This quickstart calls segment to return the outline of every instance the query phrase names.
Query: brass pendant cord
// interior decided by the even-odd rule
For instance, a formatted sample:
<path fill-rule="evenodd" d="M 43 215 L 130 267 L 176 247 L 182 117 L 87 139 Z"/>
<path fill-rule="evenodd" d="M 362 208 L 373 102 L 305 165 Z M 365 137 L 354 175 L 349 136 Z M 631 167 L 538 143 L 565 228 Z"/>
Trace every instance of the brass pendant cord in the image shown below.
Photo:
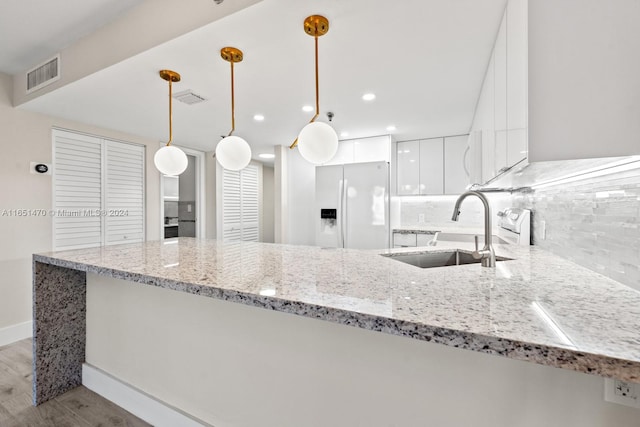
<path fill-rule="evenodd" d="M 230 61 L 231 73 L 231 110 L 232 128 L 228 135 L 228 137 L 232 135 L 235 129 L 235 106 L 234 85 L 234 60 Z"/>
<path fill-rule="evenodd" d="M 241 62 L 243 59 L 243 55 L 242 51 L 234 47 L 223 47 L 220 52 L 222 59 L 230 63 L 231 71 L 230 75 L 231 81 L 231 119 L 232 127 L 227 136 L 231 136 L 235 130 L 235 105 L 234 66 L 235 62 Z"/>
<path fill-rule="evenodd" d="M 166 146 L 170 146 L 173 138 L 172 133 L 172 86 L 173 82 L 180 82 L 181 78 L 180 74 L 176 72 L 171 70 L 164 69 L 160 70 L 159 74 L 162 79 L 168 82 L 169 86 L 169 140 L 166 144 Z"/>
<path fill-rule="evenodd" d="M 170 146 L 172 141 L 172 81 L 173 80 L 169 79 L 169 129 L 169 133 L 170 137 L 168 142 L 167 142 L 166 146 Z"/>
<path fill-rule="evenodd" d="M 314 39 L 315 41 L 315 85 L 316 95 L 315 114 L 309 123 L 313 123 L 319 115 L 319 87 L 318 54 L 318 29 L 316 24 Z M 296 138 L 294 142 L 290 145 L 290 150 L 297 146 L 298 138 Z"/>

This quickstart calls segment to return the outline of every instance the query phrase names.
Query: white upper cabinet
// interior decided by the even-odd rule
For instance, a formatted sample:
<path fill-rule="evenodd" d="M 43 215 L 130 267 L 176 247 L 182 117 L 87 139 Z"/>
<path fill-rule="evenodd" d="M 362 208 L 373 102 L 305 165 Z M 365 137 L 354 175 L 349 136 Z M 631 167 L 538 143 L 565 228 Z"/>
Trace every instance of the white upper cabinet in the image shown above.
<path fill-rule="evenodd" d="M 494 116 L 494 125 L 496 132 L 502 132 L 506 130 L 507 126 L 507 35 L 507 27 L 506 10 L 501 22 L 493 51 L 494 67 L 494 95 L 495 99 Z"/>
<path fill-rule="evenodd" d="M 480 183 L 485 183 L 500 173 L 525 158 L 527 154 L 527 0 L 509 0 L 500 25 L 477 105 L 471 131 L 474 136 L 474 157 L 482 160 L 473 163 L 471 174 L 474 178 L 481 177 Z"/>
<path fill-rule="evenodd" d="M 444 166 L 443 162 L 444 150 L 444 138 L 420 140 L 420 194 L 427 195 L 439 195 L 443 194 L 444 188 Z"/>
<path fill-rule="evenodd" d="M 323 165 L 335 165 L 381 161 L 390 162 L 391 144 L 391 135 L 380 136 L 339 141 L 337 154 L 331 160 Z"/>
<path fill-rule="evenodd" d="M 468 139 L 468 135 L 461 135 L 463 136 L 448 137 L 444 139 L 444 194 L 452 195 L 464 193 L 469 182 L 469 174 L 467 168 L 469 150 Z"/>
<path fill-rule="evenodd" d="M 585 2 L 578 0 L 530 0 L 529 5 L 529 76 L 529 161 L 544 161 L 634 155 L 640 154 L 640 27 L 640 2 L 636 0 L 606 0 Z"/>
<path fill-rule="evenodd" d="M 420 183 L 420 141 L 407 141 L 397 143 L 397 195 L 419 195 L 420 191 L 419 187 Z"/>
<path fill-rule="evenodd" d="M 468 141 L 469 135 L 434 138 L 421 140 L 400 142 L 396 144 L 397 152 L 396 170 L 397 174 L 397 194 L 401 196 L 406 195 L 429 195 L 458 194 L 462 193 L 470 182 L 467 168 L 469 149 Z"/>
<path fill-rule="evenodd" d="M 527 119 L 528 87 L 527 70 L 528 62 L 527 33 L 528 29 L 527 16 L 527 0 L 510 0 L 507 6 L 507 67 L 508 71 L 507 76 L 507 164 L 512 165 L 527 157 Z"/>

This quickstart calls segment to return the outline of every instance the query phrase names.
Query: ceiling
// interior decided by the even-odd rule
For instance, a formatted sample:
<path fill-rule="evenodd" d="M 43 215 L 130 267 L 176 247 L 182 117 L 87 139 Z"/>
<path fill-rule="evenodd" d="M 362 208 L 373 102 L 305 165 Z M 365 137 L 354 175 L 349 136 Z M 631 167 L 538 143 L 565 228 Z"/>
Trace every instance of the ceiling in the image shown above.
<path fill-rule="evenodd" d="M 168 140 L 168 85 L 157 75 L 160 69 L 171 68 L 182 75 L 182 81 L 174 85 L 174 93 L 188 89 L 206 98 L 207 102 L 191 105 L 174 102 L 173 140 L 176 144 L 211 152 L 221 137 L 230 131 L 230 65 L 220 58 L 219 51 L 223 46 L 235 46 L 244 51 L 244 60 L 235 66 L 236 116 L 236 135 L 245 138 L 252 147 L 255 159 L 259 153 L 272 152 L 275 145 L 289 145 L 314 113 L 302 112 L 302 105 L 314 105 L 314 42 L 302 29 L 303 18 L 311 14 L 323 14 L 330 20 L 330 32 L 319 39 L 321 120 L 326 121 L 326 111 L 336 114 L 331 124 L 339 134 L 349 132 L 343 139 L 392 133 L 397 141 L 419 138 L 467 133 L 469 128 L 506 0 L 404 0 L 400 1 L 362 0 L 265 0 L 257 4 L 24 104 L 22 108 L 139 135 L 160 141 Z M 368 91 L 377 95 L 375 101 L 365 102 L 361 97 Z M 254 114 L 264 114 L 264 121 L 258 122 L 253 119 Z M 396 125 L 397 131 L 386 131 L 388 125 Z"/>
<path fill-rule="evenodd" d="M 0 72 L 8 74 L 24 71 L 48 59 L 82 37 L 91 33 L 143 1 L 138 0 L 0 0 L 1 13 L 0 18 Z"/>

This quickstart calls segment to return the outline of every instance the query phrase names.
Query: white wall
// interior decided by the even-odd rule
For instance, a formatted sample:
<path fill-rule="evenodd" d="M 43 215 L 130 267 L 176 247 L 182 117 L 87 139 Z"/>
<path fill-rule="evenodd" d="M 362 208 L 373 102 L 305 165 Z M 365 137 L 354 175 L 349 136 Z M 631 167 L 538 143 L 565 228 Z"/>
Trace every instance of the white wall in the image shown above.
<path fill-rule="evenodd" d="M 315 245 L 315 239 L 314 210 L 315 202 L 315 165 L 308 162 L 301 156 L 298 149 L 291 150 L 286 147 L 287 163 L 287 175 L 288 219 L 286 225 L 288 228 L 288 239 L 282 242 L 286 243 L 304 245 Z"/>
<path fill-rule="evenodd" d="M 205 161 L 206 205 L 206 238 L 211 239 L 215 239 L 217 234 L 217 175 L 216 169 L 217 167 L 217 162 L 214 156 L 215 152 L 207 152 L 205 155 Z"/>
<path fill-rule="evenodd" d="M 138 137 L 13 108 L 11 102 L 12 80 L 10 76 L 0 73 L 0 144 L 2 151 L 0 158 L 0 179 L 3 184 L 0 200 L 0 233 L 2 240 L 0 247 L 0 329 L 31 321 L 31 257 L 33 253 L 52 250 L 52 217 L 17 217 L 2 214 L 3 210 L 20 209 L 52 209 L 52 183 L 50 175 L 31 174 L 29 169 L 30 161 L 52 163 L 52 127 L 59 127 L 146 145 L 146 204 L 147 208 L 146 223 L 147 240 L 159 239 L 160 216 L 155 207 L 159 206 L 159 175 L 153 164 L 153 154 L 158 146 L 157 141 L 151 141 Z"/>
<path fill-rule="evenodd" d="M 531 0 L 529 7 L 529 161 L 557 160 L 617 156 L 640 153 L 640 54 L 640 27 L 637 22 L 640 15 L 640 2 L 636 0 Z"/>
<path fill-rule="evenodd" d="M 379 427 L 399 426 L 478 427 L 585 427 L 638 427 L 639 410 L 603 402 L 603 379 L 598 377 L 336 324 L 89 274 L 87 300 L 87 362 L 171 405 L 217 427 L 297 427 L 356 426 Z"/>
<path fill-rule="evenodd" d="M 262 188 L 263 206 L 262 212 L 263 218 L 263 222 L 262 241 L 268 243 L 274 243 L 274 215 L 275 211 L 274 198 L 274 168 L 264 165 L 263 170 L 263 184 Z"/>

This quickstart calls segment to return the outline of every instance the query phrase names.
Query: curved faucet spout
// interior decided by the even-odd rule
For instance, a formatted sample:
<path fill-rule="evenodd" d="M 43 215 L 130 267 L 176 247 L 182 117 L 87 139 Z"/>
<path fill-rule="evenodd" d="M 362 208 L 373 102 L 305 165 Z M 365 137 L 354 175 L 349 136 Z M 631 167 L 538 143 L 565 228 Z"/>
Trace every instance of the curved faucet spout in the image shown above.
<path fill-rule="evenodd" d="M 460 213 L 460 206 L 463 200 L 470 196 L 475 196 L 480 199 L 484 206 L 484 224 L 485 244 L 482 250 L 478 250 L 476 239 L 476 249 L 473 256 L 481 259 L 482 266 L 487 267 L 495 267 L 495 253 L 492 244 L 491 208 L 488 200 L 484 194 L 477 191 L 467 191 L 460 196 L 456 201 L 452 217 L 452 221 L 458 221 Z"/>

